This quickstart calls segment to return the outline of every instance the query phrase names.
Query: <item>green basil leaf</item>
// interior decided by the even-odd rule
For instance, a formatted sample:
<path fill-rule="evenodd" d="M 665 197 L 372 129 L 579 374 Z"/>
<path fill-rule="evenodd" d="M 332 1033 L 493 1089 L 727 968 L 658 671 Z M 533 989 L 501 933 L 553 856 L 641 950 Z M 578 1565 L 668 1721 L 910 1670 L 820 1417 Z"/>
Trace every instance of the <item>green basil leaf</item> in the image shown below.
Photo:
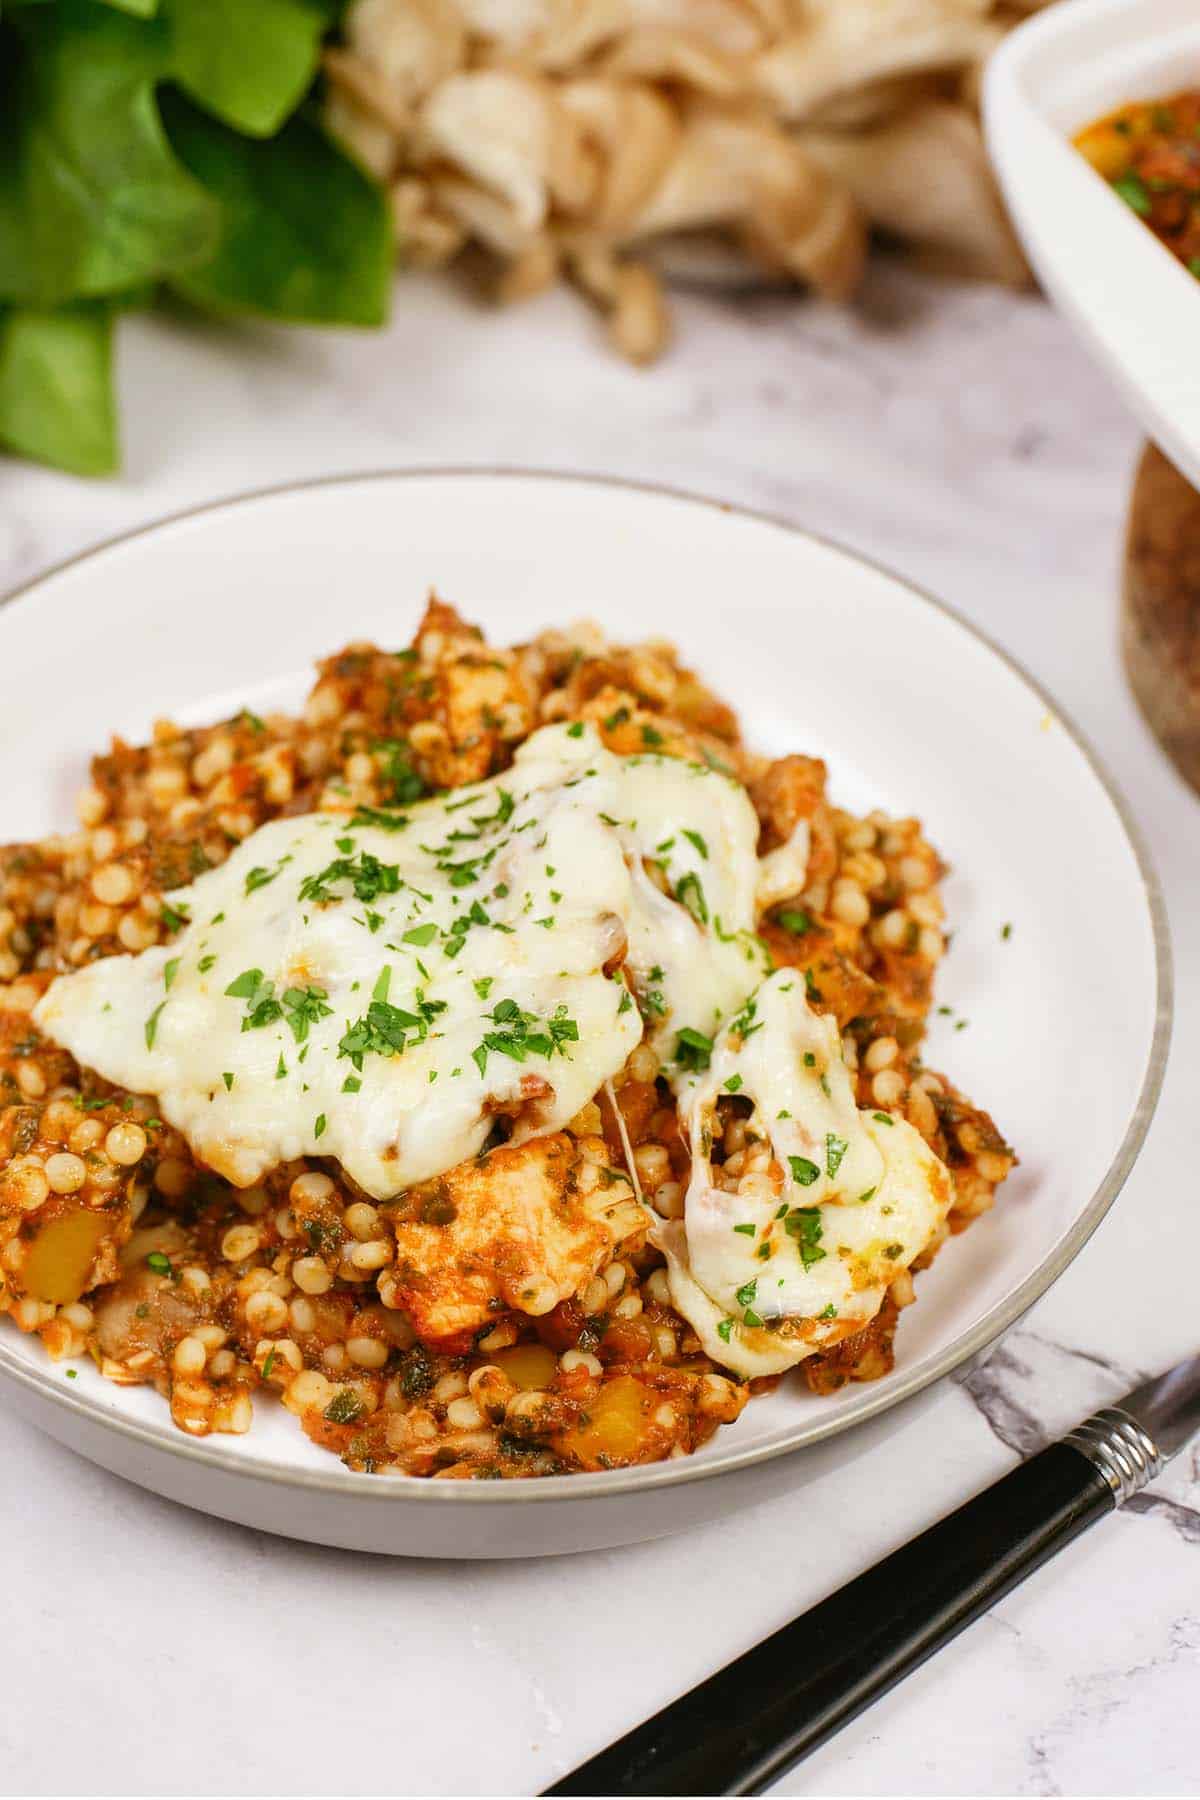
<path fill-rule="evenodd" d="M 200 106 L 234 128 L 256 137 L 272 136 L 302 101 L 317 70 L 322 36 L 331 23 L 333 9 L 323 0 L 169 0 L 173 72 L 178 83 Z"/>
<path fill-rule="evenodd" d="M 222 227 L 216 254 L 202 265 L 172 275 L 171 283 L 187 300 L 218 311 L 251 312 L 298 322 L 374 326 L 386 319 L 393 271 L 391 218 L 385 194 L 313 124 L 295 116 L 274 139 L 249 141 L 202 113 L 178 91 L 165 90 L 159 98 L 173 150 L 221 207 Z"/>
<path fill-rule="evenodd" d="M 21 6 L 0 35 L 0 298 L 44 308 L 74 297 L 107 294 L 207 258 L 216 243 L 220 216 L 213 200 L 177 161 L 163 132 L 153 89 L 166 70 L 169 36 L 161 19 L 138 20 L 94 0 L 57 0 L 54 5 Z"/>
<path fill-rule="evenodd" d="M 83 302 L 52 311 L 0 308 L 0 442 L 16 453 L 84 475 L 106 474 L 116 469 L 118 458 L 115 410 L 111 378 L 111 317 L 104 303 Z"/>

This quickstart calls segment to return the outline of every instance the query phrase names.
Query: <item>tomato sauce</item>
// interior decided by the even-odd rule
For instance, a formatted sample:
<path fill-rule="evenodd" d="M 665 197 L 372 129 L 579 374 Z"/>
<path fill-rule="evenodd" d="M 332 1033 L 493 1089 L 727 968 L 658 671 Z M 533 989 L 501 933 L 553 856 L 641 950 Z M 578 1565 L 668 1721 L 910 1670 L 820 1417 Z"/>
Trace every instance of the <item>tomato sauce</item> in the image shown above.
<path fill-rule="evenodd" d="M 1200 280 L 1200 92 L 1200 88 L 1180 92 L 1167 100 L 1129 104 L 1100 120 L 1077 135 L 1075 145 L 1113 189 L 1191 273 Z"/>

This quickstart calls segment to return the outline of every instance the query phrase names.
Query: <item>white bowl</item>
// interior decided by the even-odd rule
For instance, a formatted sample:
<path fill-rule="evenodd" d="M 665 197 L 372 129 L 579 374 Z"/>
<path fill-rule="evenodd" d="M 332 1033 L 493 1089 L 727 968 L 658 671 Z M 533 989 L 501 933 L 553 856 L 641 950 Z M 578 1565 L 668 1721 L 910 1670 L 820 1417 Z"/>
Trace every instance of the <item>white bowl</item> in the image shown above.
<path fill-rule="evenodd" d="M 816 1463 L 859 1458 L 871 1443 L 859 1428 L 980 1353 L 1043 1292 L 1078 1251 L 1114 1199 L 1144 1136 L 1161 1080 L 1170 1013 L 1168 959 L 1161 901 L 1135 831 L 1093 755 L 1033 682 L 955 616 L 879 569 L 778 523 L 666 492 L 519 473 L 392 474 L 293 488 L 191 513 L 98 550 L 41 579 L 0 614 L 0 662 L 8 676 L 0 767 L 4 837 L 34 837 L 66 824 L 90 754 L 115 730 L 138 739 L 162 713 L 191 722 L 296 702 L 312 660 L 354 637 L 406 643 L 431 583 L 502 643 L 583 614 L 598 618 L 616 639 L 666 634 L 740 708 L 749 737 L 766 748 L 812 750 L 828 759 L 833 793 L 850 807 L 916 812 L 956 867 L 946 889 L 955 938 L 939 994 L 971 1023 L 936 1018 L 928 1057 L 994 1112 L 1023 1159 L 994 1211 L 945 1248 L 901 1323 L 893 1374 L 820 1400 L 793 1381 L 754 1403 L 695 1457 L 639 1469 L 527 1482 L 445 1483 L 351 1473 L 307 1441 L 292 1418 L 263 1398 L 247 1437 L 185 1438 L 153 1390 L 115 1387 L 84 1366 L 74 1380 L 7 1320 L 0 1322 L 0 1381 L 6 1398 L 60 1440 L 118 1473 L 178 1500 L 257 1527 L 356 1549 L 442 1556 L 524 1555 L 602 1546 L 665 1534 L 805 1478 Z"/>
<path fill-rule="evenodd" d="M 1200 83 L 1200 7 L 1195 0 L 1066 0 L 1022 25 L 994 52 L 984 83 L 984 120 L 988 146 L 1011 214 L 1041 283 L 1112 376 L 1148 433 L 1191 480 L 1200 487 L 1200 281 L 1181 265 L 1069 141 L 1076 132 L 1125 103 L 1157 99 Z"/>

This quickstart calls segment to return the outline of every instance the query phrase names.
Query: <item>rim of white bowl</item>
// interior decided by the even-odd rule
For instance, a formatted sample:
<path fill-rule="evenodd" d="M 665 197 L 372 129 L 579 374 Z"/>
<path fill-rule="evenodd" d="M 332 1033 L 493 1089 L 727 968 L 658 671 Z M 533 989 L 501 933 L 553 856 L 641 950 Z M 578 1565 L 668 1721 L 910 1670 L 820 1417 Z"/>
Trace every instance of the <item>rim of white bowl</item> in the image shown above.
<path fill-rule="evenodd" d="M 775 1460 L 865 1423 L 940 1381 L 991 1345 L 1043 1295 L 1073 1261 L 1110 1209 L 1136 1161 L 1156 1108 L 1165 1073 L 1173 1013 L 1172 957 L 1165 901 L 1146 844 L 1124 796 L 1084 733 L 1022 664 L 958 611 L 878 561 L 777 515 L 660 483 L 575 471 L 551 471 L 528 466 L 459 464 L 366 470 L 274 484 L 191 506 L 91 545 L 0 596 L 0 607 L 35 600 L 37 590 L 56 576 L 152 533 L 201 517 L 297 492 L 375 482 L 441 479 L 539 481 L 607 488 L 699 506 L 781 530 L 881 574 L 981 644 L 1048 708 L 1077 748 L 1112 805 L 1137 865 L 1152 926 L 1156 991 L 1155 1022 L 1139 1094 L 1120 1145 L 1090 1199 L 1063 1238 L 1015 1290 L 936 1356 L 886 1384 L 870 1384 L 835 1415 L 806 1422 L 771 1442 L 614 1471 L 586 1472 L 500 1482 L 439 1482 L 416 1476 L 301 1468 L 276 1459 L 244 1464 L 215 1443 L 173 1433 L 169 1427 L 121 1417 L 84 1393 L 68 1391 L 45 1370 L 30 1365 L 0 1341 L 0 1371 L 40 1398 L 147 1448 L 217 1469 L 223 1474 L 375 1503 L 474 1506 L 597 1500 L 711 1479 Z"/>

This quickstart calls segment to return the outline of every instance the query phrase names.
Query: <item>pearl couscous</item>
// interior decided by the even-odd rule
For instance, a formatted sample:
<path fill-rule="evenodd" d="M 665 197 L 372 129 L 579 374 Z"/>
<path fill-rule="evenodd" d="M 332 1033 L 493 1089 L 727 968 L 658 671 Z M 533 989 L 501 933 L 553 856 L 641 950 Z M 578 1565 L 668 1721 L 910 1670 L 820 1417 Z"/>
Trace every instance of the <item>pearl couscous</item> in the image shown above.
<path fill-rule="evenodd" d="M 351 1469 L 486 1480 L 610 1468 L 688 1454 L 781 1378 L 823 1393 L 888 1372 L 899 1315 L 942 1242 L 988 1208 L 1016 1159 L 990 1119 L 920 1057 L 936 969 L 946 947 L 938 857 L 913 819 L 850 815 L 828 801 L 824 765 L 800 754 L 769 761 L 743 746 L 734 714 L 661 644 L 615 648 L 586 626 L 499 651 L 435 599 L 409 650 L 354 644 L 323 663 L 303 711 L 186 730 L 162 721 L 146 746 L 117 740 L 94 761 L 74 833 L 0 850 L 0 1311 L 60 1361 L 88 1357 L 114 1383 L 154 1385 L 185 1433 L 246 1432 L 264 1390 Z M 164 999 L 137 1030 L 151 1052 L 190 925 L 178 892 L 228 862 L 265 825 L 327 812 L 392 829 L 404 810 L 514 770 L 533 735 L 553 726 L 615 759 L 678 759 L 732 781 L 749 800 L 763 884 L 747 942 L 763 1009 L 669 1032 L 661 993 L 631 962 L 618 932 L 602 973 L 624 1036 L 620 1061 L 566 1120 L 552 1112 L 569 1060 L 585 1055 L 561 1006 L 545 1026 L 502 996 L 507 939 L 494 950 L 495 974 L 474 980 L 490 1009 L 477 1060 L 481 1082 L 511 1077 L 512 1095 L 478 1107 L 469 1157 L 395 1189 L 325 1153 L 339 1127 L 331 1106 L 308 1124 L 304 1150 L 231 1180 L 174 1106 L 82 1067 L 42 1024 L 46 990 L 111 958 L 153 954 L 166 972 Z M 732 1063 L 769 1012 L 765 996 L 791 990 L 870 1132 L 908 1134 L 938 1202 L 918 1244 L 883 1244 L 873 1263 L 830 1242 L 829 1213 L 792 1184 L 821 1195 L 857 1153 L 830 1130 L 820 1157 L 782 1156 L 738 1072 L 711 1091 L 701 1129 L 679 1096 Z M 230 982 L 243 1032 L 268 1020 L 281 1034 L 280 1075 L 304 1088 L 303 1057 L 331 1031 L 350 1106 L 373 1070 L 438 1038 L 444 1003 L 403 1014 L 380 989 L 358 1024 L 331 1018 L 324 987 L 274 992 L 256 968 Z M 686 1300 L 695 1270 L 679 1272 L 701 1150 L 708 1201 L 750 1210 L 736 1251 L 762 1259 L 763 1278 L 739 1286 L 736 1309 L 710 1326 Z M 766 1275 L 788 1254 L 799 1278 L 852 1265 L 859 1307 L 798 1319 L 766 1293 Z M 728 938 L 694 871 L 672 882 L 664 848 L 641 864 L 652 904 L 715 938 Z M 414 956 L 435 940 L 432 922 L 406 934 Z M 212 1104 L 233 1106 L 237 1070 L 229 1068 Z M 302 888 L 316 908 L 333 903 L 321 882 Z M 246 893 L 276 875 L 251 868 Z M 389 882 L 375 858 L 372 892 Z M 397 1038 L 392 1014 L 414 1021 Z"/>

